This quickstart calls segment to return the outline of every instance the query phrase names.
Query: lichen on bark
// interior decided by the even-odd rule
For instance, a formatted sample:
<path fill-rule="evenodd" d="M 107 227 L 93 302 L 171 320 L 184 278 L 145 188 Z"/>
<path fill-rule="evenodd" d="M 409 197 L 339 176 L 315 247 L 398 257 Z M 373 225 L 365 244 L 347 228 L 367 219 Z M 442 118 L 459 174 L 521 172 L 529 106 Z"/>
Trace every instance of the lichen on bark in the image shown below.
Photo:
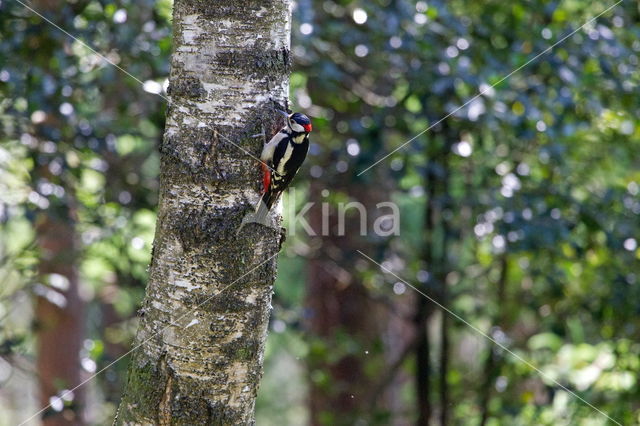
<path fill-rule="evenodd" d="M 285 105 L 288 93 L 290 8 L 288 0 L 259 1 L 209 2 L 198 0 L 176 0 L 174 6 L 174 43 L 165 134 L 161 147 L 161 181 L 158 220 L 149 279 L 125 391 L 114 424 L 237 425 L 254 423 L 254 404 L 260 378 L 276 264 L 274 256 L 279 250 L 281 234 L 273 229 L 252 223 L 236 233 L 244 215 L 253 209 L 259 197 L 259 166 L 254 157 L 259 157 L 263 139 L 252 136 L 265 130 L 269 133 L 276 130 L 278 117 L 273 108 L 275 104 Z"/>

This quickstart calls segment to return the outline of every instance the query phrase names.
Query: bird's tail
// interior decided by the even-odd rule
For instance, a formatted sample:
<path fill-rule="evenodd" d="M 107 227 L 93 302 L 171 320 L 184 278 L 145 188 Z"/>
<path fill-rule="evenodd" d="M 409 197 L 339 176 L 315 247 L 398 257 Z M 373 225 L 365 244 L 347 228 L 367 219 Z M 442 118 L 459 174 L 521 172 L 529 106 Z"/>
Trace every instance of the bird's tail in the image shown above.
<path fill-rule="evenodd" d="M 236 233 L 240 233 L 244 226 L 249 223 L 258 223 L 268 227 L 273 227 L 268 219 L 268 214 L 272 206 L 278 199 L 280 192 L 274 192 L 271 183 L 271 173 L 268 167 L 265 163 L 262 163 L 263 179 L 263 186 L 264 192 L 258 203 L 255 212 L 245 215 Z"/>
<path fill-rule="evenodd" d="M 266 206 L 267 209 L 270 210 L 275 202 L 276 202 L 279 194 L 274 192 L 273 192 L 272 188 L 269 188 L 262 196 L 261 200 L 261 204 Z"/>
<path fill-rule="evenodd" d="M 273 192 L 271 188 L 268 188 L 261 198 L 258 206 L 256 212 L 255 217 L 257 221 L 261 223 L 265 222 L 268 213 L 278 198 L 278 193 Z"/>

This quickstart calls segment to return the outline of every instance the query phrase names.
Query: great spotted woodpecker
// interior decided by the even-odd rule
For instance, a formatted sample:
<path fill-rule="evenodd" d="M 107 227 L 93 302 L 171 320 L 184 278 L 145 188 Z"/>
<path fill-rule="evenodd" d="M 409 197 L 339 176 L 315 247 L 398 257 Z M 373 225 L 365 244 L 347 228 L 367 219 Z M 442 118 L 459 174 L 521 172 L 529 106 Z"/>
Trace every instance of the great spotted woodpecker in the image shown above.
<path fill-rule="evenodd" d="M 260 205 L 258 209 L 258 217 L 264 216 L 269 209 L 275 204 L 282 193 L 289 185 L 305 159 L 309 146 L 309 134 L 312 130 L 312 125 L 310 119 L 302 113 L 287 114 L 281 111 L 286 117 L 285 124 L 281 130 L 273 136 L 271 140 L 265 145 L 261 154 L 263 177 L 263 193 Z"/>

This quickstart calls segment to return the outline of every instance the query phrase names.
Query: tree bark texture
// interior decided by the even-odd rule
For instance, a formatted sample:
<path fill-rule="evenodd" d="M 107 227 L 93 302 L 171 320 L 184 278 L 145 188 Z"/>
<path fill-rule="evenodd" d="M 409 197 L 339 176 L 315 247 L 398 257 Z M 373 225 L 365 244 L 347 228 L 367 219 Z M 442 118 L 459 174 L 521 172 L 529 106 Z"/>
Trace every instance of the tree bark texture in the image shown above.
<path fill-rule="evenodd" d="M 233 144 L 259 157 L 264 139 L 251 137 L 265 129 L 268 137 L 281 125 L 273 108 L 274 101 L 284 106 L 288 95 L 290 16 L 289 0 L 245 0 L 209 2 L 194 0 L 177 0 L 174 5 L 174 49 L 170 79 L 167 121 L 161 152 L 160 200 L 150 275 L 139 328 L 126 386 L 115 424 L 194 425 L 245 425 L 254 423 L 254 404 L 260 378 L 276 264 L 275 256 L 281 244 L 281 231 L 251 223 L 236 233 L 244 215 L 252 211 L 259 197 L 259 163 Z"/>

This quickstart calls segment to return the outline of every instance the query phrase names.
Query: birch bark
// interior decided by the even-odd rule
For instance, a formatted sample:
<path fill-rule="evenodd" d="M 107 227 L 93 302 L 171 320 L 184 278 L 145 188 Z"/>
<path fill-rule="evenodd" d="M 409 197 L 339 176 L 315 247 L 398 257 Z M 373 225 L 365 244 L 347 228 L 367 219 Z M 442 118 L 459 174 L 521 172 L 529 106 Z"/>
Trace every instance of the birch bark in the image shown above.
<path fill-rule="evenodd" d="M 276 131 L 278 115 L 273 109 L 274 101 L 284 106 L 288 95 L 290 16 L 290 0 L 244 0 L 208 2 L 199 0 L 176 0 L 174 6 L 174 49 L 170 79 L 166 129 L 161 148 L 161 181 L 158 220 L 148 286 L 141 313 L 141 320 L 131 361 L 126 389 L 115 421 L 117 425 L 141 424 L 230 425 L 253 424 L 255 399 L 261 374 L 273 282 L 276 274 L 276 257 L 282 236 L 277 230 L 254 224 L 247 225 L 236 235 L 243 216 L 252 210 L 259 196 L 259 164 L 243 150 L 258 158 L 264 139 L 252 137 L 264 127 L 268 133 Z"/>

